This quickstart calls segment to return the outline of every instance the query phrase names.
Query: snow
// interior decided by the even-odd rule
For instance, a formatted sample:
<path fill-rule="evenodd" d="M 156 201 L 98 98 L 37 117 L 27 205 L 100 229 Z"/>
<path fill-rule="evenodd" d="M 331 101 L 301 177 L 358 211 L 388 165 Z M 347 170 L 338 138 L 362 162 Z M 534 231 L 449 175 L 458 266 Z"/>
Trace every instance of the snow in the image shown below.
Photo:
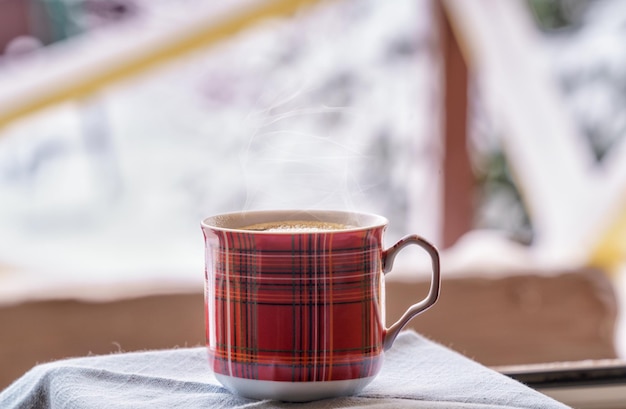
<path fill-rule="evenodd" d="M 437 240 L 436 205 L 438 149 L 429 141 L 436 87 L 429 3 L 406 1 L 387 3 L 360 0 L 341 2 L 286 21 L 275 21 L 250 30 L 233 40 L 117 86 L 88 100 L 48 110 L 5 131 L 0 143 L 0 194 L 4 199 L 0 204 L 0 261 L 24 270 L 41 272 L 42 280 L 117 280 L 127 278 L 178 278 L 202 282 L 203 246 L 199 223 L 202 218 L 220 212 L 269 208 L 328 208 L 374 212 L 387 216 L 391 222 L 387 238 L 390 243 L 411 232 Z M 141 26 L 165 27 L 180 20 L 171 14 L 173 3 L 159 2 L 145 12 L 154 18 Z M 112 45 L 101 33 L 94 37 L 94 47 Z"/>

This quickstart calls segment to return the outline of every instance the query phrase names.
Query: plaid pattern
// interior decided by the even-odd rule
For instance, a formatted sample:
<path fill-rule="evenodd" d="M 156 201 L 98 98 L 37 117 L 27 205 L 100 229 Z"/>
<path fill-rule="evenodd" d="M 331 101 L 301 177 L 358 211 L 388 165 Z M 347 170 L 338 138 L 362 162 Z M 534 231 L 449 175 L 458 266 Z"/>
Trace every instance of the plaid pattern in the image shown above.
<path fill-rule="evenodd" d="M 382 363 L 383 337 L 382 281 L 381 266 L 383 228 L 358 231 L 332 232 L 325 233 L 261 234 L 205 229 L 206 245 L 206 283 L 205 287 L 207 342 L 211 364 L 215 372 L 241 378 L 297 382 L 354 379 L 376 375 Z"/>

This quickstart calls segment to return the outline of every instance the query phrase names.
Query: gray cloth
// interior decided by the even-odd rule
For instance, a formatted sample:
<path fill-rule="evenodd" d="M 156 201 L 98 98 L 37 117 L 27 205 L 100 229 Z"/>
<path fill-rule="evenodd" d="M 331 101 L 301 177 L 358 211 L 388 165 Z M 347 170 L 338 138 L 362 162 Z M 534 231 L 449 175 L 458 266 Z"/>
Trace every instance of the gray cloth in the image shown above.
<path fill-rule="evenodd" d="M 352 407 L 389 408 L 567 408 L 561 404 L 521 384 L 446 348 L 409 331 L 400 334 L 391 350 L 386 353 L 384 366 L 378 377 L 357 396 L 323 400 L 301 404 L 250 400 L 232 395 L 217 382 L 209 367 L 205 348 L 190 348 L 117 354 L 69 359 L 38 365 L 0 393 L 0 409 L 19 408 L 150 408 L 286 408 L 294 406 L 306 408 L 329 408 Z"/>

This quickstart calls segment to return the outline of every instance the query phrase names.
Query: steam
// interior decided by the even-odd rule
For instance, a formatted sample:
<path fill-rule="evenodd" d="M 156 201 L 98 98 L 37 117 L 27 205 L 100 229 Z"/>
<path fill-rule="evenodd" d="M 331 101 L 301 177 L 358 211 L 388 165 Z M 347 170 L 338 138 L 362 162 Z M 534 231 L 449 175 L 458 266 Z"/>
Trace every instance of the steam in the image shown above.
<path fill-rule="evenodd" d="M 368 159 L 365 142 L 341 127 L 346 116 L 356 115 L 350 108 L 309 104 L 312 91 L 300 90 L 283 98 L 278 98 L 266 107 L 250 114 L 247 119 L 249 127 L 253 130 L 239 157 L 245 186 L 246 195 L 242 210 L 273 208 L 357 210 L 357 202 L 366 195 L 367 188 L 359 184 L 359 170 Z"/>

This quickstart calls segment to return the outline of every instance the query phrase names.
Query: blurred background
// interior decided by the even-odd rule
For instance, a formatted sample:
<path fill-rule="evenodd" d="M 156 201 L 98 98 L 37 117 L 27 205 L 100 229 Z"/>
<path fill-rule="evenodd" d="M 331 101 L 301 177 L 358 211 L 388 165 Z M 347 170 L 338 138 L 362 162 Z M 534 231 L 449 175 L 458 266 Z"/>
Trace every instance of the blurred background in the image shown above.
<path fill-rule="evenodd" d="M 204 47 L 83 98 L 57 104 L 4 127 L 0 144 L 2 205 L 0 258 L 7 264 L 61 270 L 63 275 L 122 271 L 188 274 L 197 279 L 203 263 L 200 219 L 221 212 L 266 208 L 338 208 L 381 213 L 390 217 L 395 239 L 413 230 L 405 222 L 411 218 L 422 234 L 432 237 L 436 229 L 436 177 L 438 144 L 425 118 L 432 117 L 436 88 L 432 81 L 434 42 L 427 2 L 402 1 L 392 6 L 347 1 L 303 13 L 295 19 L 266 21 L 220 43 L 216 48 Z M 108 58 L 124 58 L 116 54 L 119 43 L 146 26 L 173 38 L 195 8 L 209 18 L 214 12 L 197 1 L 34 1 L 3 1 L 1 6 L 22 17 L 21 26 L 13 16 L 14 29 L 3 36 L 3 63 L 7 75 L 36 59 L 75 58 L 95 50 Z"/>
<path fill-rule="evenodd" d="M 530 0 L 468 6 L 459 1 L 394 0 L 335 0 L 254 19 L 271 1 L 239 1 L 218 7 L 199 0 L 0 0 L 0 302 L 7 306 L 6 320 L 19 330 L 17 306 L 52 299 L 114 300 L 128 296 L 202 291 L 203 246 L 199 223 L 202 218 L 220 212 L 272 208 L 335 208 L 378 213 L 389 217 L 388 243 L 415 231 L 435 242 L 444 252 L 444 272 L 455 278 L 520 276 L 558 277 L 564 271 L 599 271 L 591 281 L 599 315 L 610 322 L 589 330 L 615 348 L 608 355 L 626 354 L 626 336 L 618 311 L 626 293 L 623 275 L 623 195 L 626 190 L 626 160 L 621 143 L 626 130 L 626 3 L 619 0 Z M 569 308 L 567 295 L 520 283 L 513 284 L 514 298 L 524 311 L 541 314 L 542 308 Z M 248 14 L 241 29 L 231 33 L 220 24 Z M 396 276 L 409 280 L 411 267 L 404 267 Z M 532 334 L 539 329 L 520 326 L 517 330 Z M 485 363 L 515 363 L 485 357 Z M 499 309 L 487 299 L 482 300 L 488 310 Z M 576 320 L 556 322 L 565 329 Z M 213 27 L 224 36 L 201 31 Z M 43 304 L 37 314 L 55 309 Z M 188 35 L 200 26 L 196 41 Z M 496 290 L 495 301 L 509 290 Z M 597 311 L 573 300 L 581 309 Z M 408 255 L 403 266 L 415 261 Z"/>

